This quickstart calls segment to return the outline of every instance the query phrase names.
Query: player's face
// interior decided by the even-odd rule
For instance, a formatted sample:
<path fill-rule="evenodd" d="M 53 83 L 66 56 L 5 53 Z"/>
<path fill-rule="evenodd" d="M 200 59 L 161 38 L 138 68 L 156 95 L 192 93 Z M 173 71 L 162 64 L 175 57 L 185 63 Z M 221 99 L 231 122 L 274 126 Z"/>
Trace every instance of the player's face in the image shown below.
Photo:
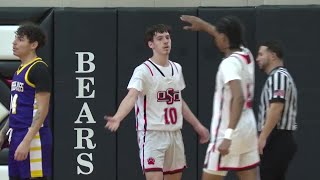
<path fill-rule="evenodd" d="M 165 33 L 156 33 L 153 37 L 153 41 L 149 41 L 149 47 L 152 48 L 155 53 L 163 55 L 169 55 L 169 54 L 171 50 L 171 38 L 169 33 L 167 32 L 163 32 Z"/>
<path fill-rule="evenodd" d="M 268 50 L 266 46 L 260 46 L 256 60 L 258 65 L 261 70 L 265 70 L 268 66 L 270 61 L 270 56 L 271 56 L 269 51 Z"/>
<path fill-rule="evenodd" d="M 36 45 L 37 42 L 31 43 L 30 43 L 28 38 L 26 37 L 28 36 L 20 36 L 16 35 L 14 40 L 13 43 L 13 54 L 18 57 L 22 57 L 26 56 L 31 52 L 35 51 Z"/>
<path fill-rule="evenodd" d="M 227 48 L 226 40 L 226 36 L 222 33 L 219 33 L 218 31 L 218 35 L 215 37 L 214 42 L 215 40 L 215 44 L 219 50 L 219 51 L 224 53 L 224 52 Z"/>

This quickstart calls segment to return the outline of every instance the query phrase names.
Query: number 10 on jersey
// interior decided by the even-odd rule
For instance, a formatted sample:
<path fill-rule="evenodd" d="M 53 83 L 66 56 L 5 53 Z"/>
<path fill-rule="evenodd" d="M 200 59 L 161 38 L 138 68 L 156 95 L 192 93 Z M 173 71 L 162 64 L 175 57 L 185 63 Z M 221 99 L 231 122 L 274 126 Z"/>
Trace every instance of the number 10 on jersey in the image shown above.
<path fill-rule="evenodd" d="M 165 108 L 164 111 L 165 115 L 164 113 L 165 124 L 169 125 L 170 124 L 176 124 L 177 122 L 177 112 L 176 108 L 172 107 L 170 108 Z"/>

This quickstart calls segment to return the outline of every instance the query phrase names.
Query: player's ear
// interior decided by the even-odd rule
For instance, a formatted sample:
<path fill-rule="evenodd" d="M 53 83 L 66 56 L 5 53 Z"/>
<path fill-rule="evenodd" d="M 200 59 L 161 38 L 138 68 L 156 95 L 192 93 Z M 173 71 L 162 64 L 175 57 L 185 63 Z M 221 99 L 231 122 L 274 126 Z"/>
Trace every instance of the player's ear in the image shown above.
<path fill-rule="evenodd" d="M 38 41 L 34 41 L 36 42 L 31 43 L 31 48 L 35 50 L 38 46 Z"/>
<path fill-rule="evenodd" d="M 278 57 L 277 56 L 275 52 L 270 52 L 271 59 L 274 60 Z"/>
<path fill-rule="evenodd" d="M 148 44 L 149 48 L 153 49 L 154 45 L 152 41 L 148 41 Z"/>

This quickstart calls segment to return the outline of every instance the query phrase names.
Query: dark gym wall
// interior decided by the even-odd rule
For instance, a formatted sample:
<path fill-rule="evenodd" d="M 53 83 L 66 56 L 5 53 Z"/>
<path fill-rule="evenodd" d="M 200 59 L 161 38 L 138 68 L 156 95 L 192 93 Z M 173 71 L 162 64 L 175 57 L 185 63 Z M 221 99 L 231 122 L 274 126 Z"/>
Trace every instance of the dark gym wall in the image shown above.
<path fill-rule="evenodd" d="M 67 8 L 63 9 L 57 9 L 54 16 L 55 22 L 54 30 L 55 32 L 54 54 L 55 58 L 54 69 L 55 82 L 54 91 L 54 115 L 55 119 L 54 124 L 54 180 L 73 179 L 83 180 L 92 179 L 116 179 L 116 137 L 104 129 L 105 122 L 103 117 L 107 111 L 113 112 L 115 107 L 116 81 L 116 46 L 117 42 L 116 13 L 115 9 L 80 9 Z M 79 92 L 80 88 L 84 93 Z"/>

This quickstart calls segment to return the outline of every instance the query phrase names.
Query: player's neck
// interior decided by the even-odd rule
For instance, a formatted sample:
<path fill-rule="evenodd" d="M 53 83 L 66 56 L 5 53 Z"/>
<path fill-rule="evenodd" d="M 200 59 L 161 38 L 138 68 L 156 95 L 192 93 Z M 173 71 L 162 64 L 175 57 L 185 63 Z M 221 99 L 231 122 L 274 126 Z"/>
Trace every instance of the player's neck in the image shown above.
<path fill-rule="evenodd" d="M 280 61 L 276 61 L 278 62 L 275 62 L 272 64 L 267 68 L 266 68 L 265 72 L 268 74 L 270 74 L 274 69 L 278 67 L 282 67 L 283 65 L 284 64 Z"/>
<path fill-rule="evenodd" d="M 32 52 L 33 53 L 30 53 L 22 57 L 20 57 L 21 63 L 21 65 L 23 65 L 27 64 L 32 61 L 36 58 L 38 57 L 36 53 Z"/>
<path fill-rule="evenodd" d="M 224 53 L 225 55 L 225 57 L 227 57 L 231 55 L 233 53 L 237 51 L 241 51 L 241 49 L 237 49 L 239 48 L 235 49 L 226 49 Z"/>
<path fill-rule="evenodd" d="M 154 63 L 156 63 L 158 65 L 165 67 L 169 65 L 169 56 L 165 55 L 166 56 L 154 55 L 150 58 Z"/>

